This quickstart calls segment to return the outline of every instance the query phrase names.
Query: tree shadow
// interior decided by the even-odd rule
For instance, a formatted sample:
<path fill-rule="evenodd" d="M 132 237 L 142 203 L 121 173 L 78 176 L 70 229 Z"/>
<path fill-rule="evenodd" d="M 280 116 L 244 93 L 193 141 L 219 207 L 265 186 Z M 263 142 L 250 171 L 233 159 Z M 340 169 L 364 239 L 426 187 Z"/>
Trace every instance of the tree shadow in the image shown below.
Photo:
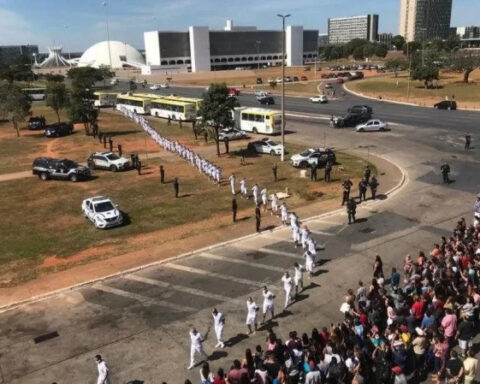
<path fill-rule="evenodd" d="M 100 130 L 99 131 L 100 134 L 104 134 L 108 137 L 109 136 L 121 136 L 133 134 L 137 133 L 141 133 L 144 131 L 140 130 L 134 130 L 116 131 L 106 131 L 104 132 Z"/>
<path fill-rule="evenodd" d="M 244 340 L 249 338 L 248 335 L 242 333 L 238 333 L 238 334 L 228 339 L 224 344 L 229 347 L 232 347 L 237 344 L 243 341 Z"/>

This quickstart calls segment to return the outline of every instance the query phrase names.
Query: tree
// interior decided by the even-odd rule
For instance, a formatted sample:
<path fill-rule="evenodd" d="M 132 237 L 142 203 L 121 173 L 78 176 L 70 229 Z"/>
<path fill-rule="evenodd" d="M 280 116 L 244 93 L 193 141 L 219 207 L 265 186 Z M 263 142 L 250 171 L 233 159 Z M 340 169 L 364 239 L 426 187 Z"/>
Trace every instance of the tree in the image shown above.
<path fill-rule="evenodd" d="M 107 66 L 103 65 L 99 67 L 99 70 L 103 78 L 104 87 L 105 85 L 106 87 L 106 80 L 109 79 L 113 78 L 115 76 L 115 72 L 114 72 Z"/>
<path fill-rule="evenodd" d="M 411 78 L 414 80 L 419 80 L 424 82 L 425 88 L 429 88 L 433 80 L 439 80 L 439 71 L 438 67 L 432 64 L 427 64 L 425 65 L 418 65 L 414 67 L 411 73 Z"/>
<path fill-rule="evenodd" d="M 217 156 L 220 156 L 219 137 L 219 129 L 225 127 L 229 127 L 233 125 L 233 119 L 232 112 L 235 106 L 240 106 L 236 98 L 230 97 L 228 93 L 228 89 L 225 83 L 221 84 L 211 84 L 207 91 L 203 94 L 203 101 L 199 110 L 199 115 L 202 119 L 204 127 L 208 129 L 209 126 L 212 130 L 212 135 L 216 144 Z"/>
<path fill-rule="evenodd" d="M 385 61 L 385 65 L 386 69 L 394 72 L 395 77 L 399 76 L 398 75 L 398 71 L 405 70 L 408 66 L 406 59 L 402 58 L 390 58 Z"/>
<path fill-rule="evenodd" d="M 47 74 L 44 76 L 48 83 L 49 82 L 64 82 L 65 77 L 63 75 L 57 74 Z"/>
<path fill-rule="evenodd" d="M 368 58 L 372 57 L 375 53 L 375 47 L 372 43 L 368 42 L 363 45 L 363 56 L 367 58 Z"/>
<path fill-rule="evenodd" d="M 392 40 L 392 44 L 395 48 L 397 50 L 402 50 L 404 49 L 405 41 L 404 37 L 400 35 L 395 35 L 397 36 L 393 36 Z"/>
<path fill-rule="evenodd" d="M 463 72 L 463 82 L 468 84 L 470 75 L 476 68 L 480 68 L 480 54 L 471 52 L 469 49 L 464 51 L 458 51 L 451 54 L 448 60 L 449 67 L 453 70 L 459 72 Z"/>
<path fill-rule="evenodd" d="M 60 109 L 66 108 L 69 104 L 69 100 L 68 95 L 65 84 L 62 82 L 48 81 L 46 89 L 46 105 L 54 110 L 57 116 L 58 122 L 60 122 L 60 117 L 59 113 Z"/>
<path fill-rule="evenodd" d="M 458 50 L 461 46 L 461 40 L 459 36 L 457 35 L 453 35 L 455 36 L 451 36 L 446 40 L 444 41 L 443 48 L 446 52 L 453 52 Z"/>
<path fill-rule="evenodd" d="M 405 44 L 404 43 L 403 51 L 406 55 L 407 51 L 409 55 L 411 55 L 422 48 L 422 47 L 421 43 L 414 41 L 412 41 Z"/>
<path fill-rule="evenodd" d="M 12 122 L 18 138 L 20 135 L 18 124 L 23 121 L 30 113 L 31 101 L 27 95 L 17 86 L 13 84 L 7 84 L 0 86 L 0 116 Z"/>
<path fill-rule="evenodd" d="M 364 59 L 364 47 L 362 46 L 358 46 L 353 52 L 353 58 L 357 60 L 361 60 Z"/>
<path fill-rule="evenodd" d="M 9 65 L 4 65 L 0 66 L 0 80 L 5 80 L 11 84 L 15 81 L 24 81 L 29 82 L 35 79 L 35 76 L 31 69 L 31 65 L 27 64 L 22 61 L 19 61 Z"/>
<path fill-rule="evenodd" d="M 386 57 L 388 53 L 388 49 L 386 45 L 384 44 L 377 44 L 375 47 L 375 56 L 382 58 L 384 58 Z"/>

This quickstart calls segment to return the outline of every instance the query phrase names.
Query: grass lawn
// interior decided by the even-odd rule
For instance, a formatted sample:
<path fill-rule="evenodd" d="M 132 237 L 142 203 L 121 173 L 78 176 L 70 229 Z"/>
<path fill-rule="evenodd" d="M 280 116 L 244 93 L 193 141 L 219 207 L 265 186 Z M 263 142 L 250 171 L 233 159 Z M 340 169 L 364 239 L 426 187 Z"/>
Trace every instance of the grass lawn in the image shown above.
<path fill-rule="evenodd" d="M 455 99 L 460 107 L 473 108 L 480 108 L 480 70 L 476 70 L 471 74 L 470 83 L 466 84 L 461 82 L 461 74 L 453 73 L 442 73 L 439 82 L 439 89 L 425 89 L 423 82 L 417 81 L 411 81 L 408 101 L 421 105 L 430 106 L 439 101 L 443 100 L 447 96 L 455 95 Z M 407 73 L 400 73 L 396 79 L 392 73 L 392 75 L 366 79 L 359 81 L 348 83 L 347 87 L 352 90 L 370 96 L 377 97 L 380 95 L 386 99 L 401 101 L 407 101 L 408 77 Z"/>

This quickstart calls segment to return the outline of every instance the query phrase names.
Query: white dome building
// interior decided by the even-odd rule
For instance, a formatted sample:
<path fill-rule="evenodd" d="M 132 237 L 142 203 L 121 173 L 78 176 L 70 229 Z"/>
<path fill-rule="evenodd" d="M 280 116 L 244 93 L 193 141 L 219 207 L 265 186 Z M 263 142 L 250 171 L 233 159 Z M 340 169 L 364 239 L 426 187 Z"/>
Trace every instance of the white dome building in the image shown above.
<path fill-rule="evenodd" d="M 135 67 L 139 68 L 143 65 L 145 65 L 145 59 L 137 49 L 126 43 L 119 41 L 102 41 L 90 47 L 83 53 L 78 62 L 78 66 L 89 66 L 99 68 L 97 67 L 104 66 L 110 67 L 113 69 L 118 69 L 127 66 Z"/>

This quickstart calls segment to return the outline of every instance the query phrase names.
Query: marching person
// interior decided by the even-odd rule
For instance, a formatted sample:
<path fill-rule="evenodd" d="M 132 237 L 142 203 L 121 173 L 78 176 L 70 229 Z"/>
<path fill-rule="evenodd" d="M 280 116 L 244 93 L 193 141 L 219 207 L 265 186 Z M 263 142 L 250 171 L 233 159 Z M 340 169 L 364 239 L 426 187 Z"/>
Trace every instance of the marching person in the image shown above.
<path fill-rule="evenodd" d="M 295 296 L 297 296 L 299 291 L 299 286 L 302 292 L 304 287 L 303 284 L 303 273 L 305 269 L 304 267 L 297 262 L 295 262 L 294 267 L 295 272 L 294 276 L 295 292 Z"/>
<path fill-rule="evenodd" d="M 365 178 L 361 180 L 358 185 L 359 193 L 359 201 L 366 200 L 366 195 L 368 184 Z"/>
<path fill-rule="evenodd" d="M 214 327 L 217 340 L 217 345 L 216 343 L 215 348 L 220 347 L 220 348 L 224 348 L 225 346 L 223 340 L 223 333 L 225 322 L 225 316 L 215 308 L 214 308 L 212 312 L 212 316 L 214 320 Z"/>
<path fill-rule="evenodd" d="M 447 183 L 446 184 L 450 183 L 449 175 L 450 171 L 450 167 L 448 163 L 443 163 L 440 168 L 441 170 L 443 181 L 443 183 Z"/>
<path fill-rule="evenodd" d="M 179 185 L 178 178 L 175 178 L 174 181 L 173 185 L 174 187 L 175 198 L 178 198 L 179 192 Z"/>
<path fill-rule="evenodd" d="M 342 202 L 342 206 L 349 201 L 350 191 L 353 184 L 350 180 L 351 179 L 346 179 L 343 183 L 342 185 L 343 189 Z"/>
<path fill-rule="evenodd" d="M 252 190 L 253 198 L 255 206 L 256 205 L 258 205 L 258 201 L 259 195 L 258 197 L 259 191 L 259 186 L 256 184 L 254 184 L 254 185 L 251 190 Z"/>
<path fill-rule="evenodd" d="M 259 309 L 259 308 L 254 301 L 252 297 L 248 297 L 247 302 L 247 313 L 246 324 L 249 330 L 248 335 L 249 335 L 256 332 L 257 328 L 257 313 Z M 252 330 L 252 326 L 254 326 L 253 332 Z"/>
<path fill-rule="evenodd" d="M 471 136 L 470 134 L 466 134 L 465 137 L 465 150 L 469 150 L 470 149 L 471 141 Z"/>
<path fill-rule="evenodd" d="M 256 232 L 260 233 L 261 217 L 261 213 L 260 206 L 257 204 L 255 208 L 255 216 L 256 228 Z"/>
<path fill-rule="evenodd" d="M 281 279 L 284 285 L 285 299 L 284 309 L 286 309 L 290 303 L 291 299 L 291 294 L 292 286 L 293 284 L 292 279 L 287 271 Z"/>
<path fill-rule="evenodd" d="M 305 261 L 305 269 L 308 273 L 308 278 L 311 279 L 313 271 L 314 263 L 314 259 L 312 253 L 308 250 L 304 253 Z"/>
<path fill-rule="evenodd" d="M 369 183 L 371 174 L 371 170 L 369 166 L 370 165 L 367 165 L 364 172 L 364 178 L 367 184 Z"/>
<path fill-rule="evenodd" d="M 324 181 L 326 182 L 330 182 L 331 178 L 332 164 L 330 160 L 327 160 L 325 167 L 325 172 Z"/>
<path fill-rule="evenodd" d="M 235 186 L 235 184 L 236 178 L 234 173 L 232 173 L 229 178 L 230 185 L 231 187 L 231 191 L 232 195 L 236 195 Z"/>
<path fill-rule="evenodd" d="M 347 203 L 347 209 L 348 219 L 348 223 L 351 224 L 352 222 L 352 220 L 354 224 L 356 221 L 355 214 L 356 216 L 356 203 L 353 197 Z"/>
<path fill-rule="evenodd" d="M 264 286 L 263 291 L 263 299 L 264 297 L 263 306 L 263 315 L 262 324 L 265 323 L 267 312 L 271 312 L 271 320 L 273 320 L 274 316 L 274 301 L 275 295 L 269 290 L 268 290 L 267 286 Z"/>
<path fill-rule="evenodd" d="M 264 212 L 266 212 L 267 208 L 268 200 L 268 192 L 266 187 L 262 189 L 260 193 L 263 207 Z"/>
<path fill-rule="evenodd" d="M 280 208 L 281 216 L 281 218 L 283 225 L 287 225 L 288 219 L 288 210 L 287 206 L 285 202 L 283 202 Z"/>
<path fill-rule="evenodd" d="M 160 165 L 160 169 L 159 170 L 160 174 L 160 178 L 161 184 L 164 184 L 165 182 L 165 171 L 163 165 Z"/>
<path fill-rule="evenodd" d="M 298 247 L 301 237 L 300 232 L 300 228 L 297 222 L 296 224 L 291 227 L 292 229 L 292 238 L 295 248 L 299 248 Z"/>
<path fill-rule="evenodd" d="M 276 163 L 272 166 L 272 170 L 274 181 L 275 182 L 277 182 L 277 173 L 278 167 L 277 169 L 277 165 Z"/>
<path fill-rule="evenodd" d="M 189 334 L 190 334 L 191 341 L 190 358 L 190 364 L 188 368 L 188 369 L 192 369 L 195 365 L 195 354 L 198 353 L 204 356 L 205 359 L 208 360 L 208 356 L 206 352 L 204 351 L 203 346 L 203 342 L 204 340 L 201 334 L 193 327 L 192 327 Z"/>
<path fill-rule="evenodd" d="M 371 191 L 372 199 L 374 200 L 376 199 L 376 195 L 377 189 L 379 185 L 379 184 L 375 176 L 372 176 L 372 178 L 369 184 Z"/>
<path fill-rule="evenodd" d="M 240 190 L 242 198 L 247 198 L 248 200 L 248 190 L 246 180 L 245 178 L 242 178 L 240 182 Z"/>
<path fill-rule="evenodd" d="M 272 196 L 271 207 L 271 215 L 277 215 L 278 213 L 278 198 L 275 192 Z"/>
<path fill-rule="evenodd" d="M 101 355 L 97 354 L 95 357 L 95 361 L 96 359 L 98 373 L 97 384 L 110 384 L 109 374 L 109 370 L 107 364 L 106 366 L 106 362 L 102 359 Z"/>
<path fill-rule="evenodd" d="M 233 221 L 235 224 L 236 220 L 238 207 L 237 202 L 235 198 L 233 198 L 232 201 L 232 211 Z"/>

